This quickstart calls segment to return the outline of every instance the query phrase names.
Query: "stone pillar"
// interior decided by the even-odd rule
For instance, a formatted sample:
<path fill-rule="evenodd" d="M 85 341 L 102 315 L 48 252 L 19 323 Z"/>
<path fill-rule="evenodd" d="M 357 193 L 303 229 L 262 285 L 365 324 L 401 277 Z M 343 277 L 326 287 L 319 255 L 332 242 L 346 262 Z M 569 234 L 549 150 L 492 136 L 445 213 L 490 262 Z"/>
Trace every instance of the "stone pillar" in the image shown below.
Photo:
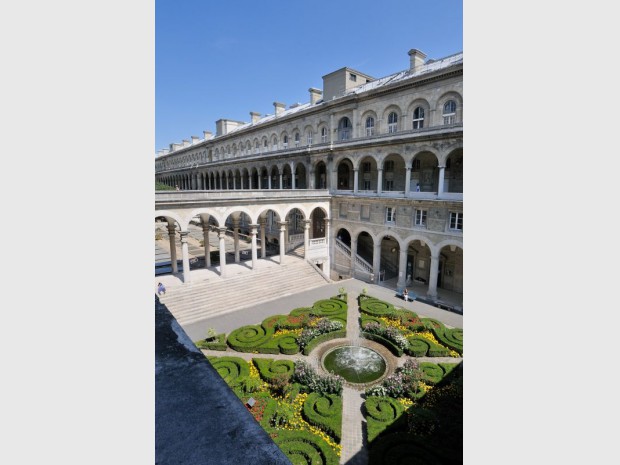
<path fill-rule="evenodd" d="M 280 170 L 279 177 L 279 189 L 283 189 L 283 174 Z"/>
<path fill-rule="evenodd" d="M 168 223 L 169 240 L 170 246 L 170 253 L 171 259 L 172 273 L 178 273 L 177 256 L 176 252 L 175 227 L 173 223 Z"/>
<path fill-rule="evenodd" d="M 257 267 L 257 240 L 256 238 L 257 234 L 257 230 L 260 226 L 257 224 L 251 224 L 249 225 L 250 229 L 251 238 L 252 262 L 252 268 L 254 271 Z"/>
<path fill-rule="evenodd" d="M 329 136 L 329 141 L 330 145 L 331 145 L 333 141 L 334 125 L 334 113 L 330 114 Z"/>
<path fill-rule="evenodd" d="M 304 258 L 308 260 L 309 239 L 310 241 L 309 235 L 311 220 L 303 220 L 304 226 Z"/>
<path fill-rule="evenodd" d="M 268 173 L 267 178 L 268 183 L 267 187 L 270 191 L 272 187 L 271 184 L 271 175 L 272 174 Z"/>
<path fill-rule="evenodd" d="M 314 189 L 316 188 L 315 177 L 315 172 L 316 171 L 313 170 L 309 171 L 309 189 Z"/>
<path fill-rule="evenodd" d="M 410 183 L 411 171 L 411 167 L 409 166 L 406 167 L 405 187 L 405 196 L 408 196 L 410 192 Z"/>
<path fill-rule="evenodd" d="M 351 237 L 351 275 L 354 279 L 355 276 L 356 260 L 357 255 L 356 250 L 357 252 L 357 237 Z"/>
<path fill-rule="evenodd" d="M 354 139 L 358 137 L 358 130 L 359 120 L 358 122 L 359 116 L 359 111 L 355 109 L 352 112 L 352 128 L 351 139 Z"/>
<path fill-rule="evenodd" d="M 373 264 L 374 282 L 376 285 L 379 281 L 380 270 L 381 252 L 381 242 L 379 239 L 378 242 L 374 244 L 373 251 Z"/>
<path fill-rule="evenodd" d="M 293 165 L 295 164 L 291 163 L 291 178 L 292 176 L 291 183 L 291 188 L 292 190 L 296 189 L 295 174 L 295 169 Z"/>
<path fill-rule="evenodd" d="M 335 230 L 334 233 L 334 237 L 331 237 L 331 229 L 330 227 L 331 223 L 331 219 L 325 218 L 324 223 L 325 221 L 325 236 L 328 253 L 327 259 L 324 263 L 324 267 L 323 271 L 331 280 L 331 266 L 330 257 L 334 256 L 335 238 Z"/>
<path fill-rule="evenodd" d="M 203 223 L 203 236 L 205 255 L 205 268 L 209 268 L 211 266 L 210 249 L 209 232 L 210 226 L 207 224 Z"/>
<path fill-rule="evenodd" d="M 438 298 L 437 291 L 437 280 L 439 268 L 439 253 L 436 255 L 431 255 L 430 273 L 429 278 L 429 282 L 427 292 L 427 297 L 434 300 Z"/>
<path fill-rule="evenodd" d="M 383 170 L 382 168 L 378 168 L 378 172 L 377 189 L 377 194 L 380 194 L 382 191 L 382 186 Z"/>
<path fill-rule="evenodd" d="M 219 227 L 218 230 L 219 246 L 220 268 L 220 276 L 226 276 L 226 256 L 225 243 L 226 231 L 227 231 L 226 227 Z"/>
<path fill-rule="evenodd" d="M 446 166 L 439 166 L 439 170 L 438 185 L 438 196 L 439 198 L 442 194 L 444 190 L 445 167 Z"/>
<path fill-rule="evenodd" d="M 285 253 L 285 236 L 286 222 L 278 222 L 278 226 L 280 227 L 279 239 L 280 255 L 280 262 L 279 262 L 282 266 L 283 262 Z"/>
<path fill-rule="evenodd" d="M 233 190 L 236 190 L 237 189 L 236 184 L 236 175 L 233 175 Z"/>
<path fill-rule="evenodd" d="M 240 259 L 239 246 L 239 218 L 233 218 L 233 231 L 234 245 L 234 249 L 235 263 L 239 263 Z"/>
<path fill-rule="evenodd" d="M 354 182 L 354 187 L 353 192 L 356 193 L 358 192 L 358 174 L 359 170 L 360 169 L 356 168 L 354 170 L 354 179 L 353 184 Z"/>
<path fill-rule="evenodd" d="M 399 272 L 397 284 L 397 287 L 403 289 L 406 285 L 406 277 L 407 249 L 400 249 L 399 260 Z"/>
<path fill-rule="evenodd" d="M 261 253 L 261 258 L 266 258 L 267 249 L 267 245 L 265 241 L 265 236 L 266 222 L 265 218 L 259 218 L 260 231 Z"/>
<path fill-rule="evenodd" d="M 191 280 L 190 267 L 189 259 L 188 246 L 187 239 L 190 231 L 180 231 L 180 237 L 182 248 L 183 275 L 183 282 L 188 284 Z"/>
<path fill-rule="evenodd" d="M 210 181 L 211 177 L 209 173 L 206 174 L 207 184 L 207 190 L 212 190 L 211 187 L 211 185 Z"/>

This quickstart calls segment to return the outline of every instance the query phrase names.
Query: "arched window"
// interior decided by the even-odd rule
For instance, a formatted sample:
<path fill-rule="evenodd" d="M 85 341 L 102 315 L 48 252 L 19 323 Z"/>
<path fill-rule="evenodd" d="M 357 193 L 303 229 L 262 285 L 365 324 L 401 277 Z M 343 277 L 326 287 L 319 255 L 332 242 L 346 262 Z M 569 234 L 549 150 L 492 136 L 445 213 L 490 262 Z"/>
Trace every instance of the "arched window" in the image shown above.
<path fill-rule="evenodd" d="M 272 140 L 272 150 L 277 150 L 277 138 L 275 135 Z"/>
<path fill-rule="evenodd" d="M 259 152 L 259 143 L 257 139 L 255 142 L 255 154 L 258 154 Z"/>
<path fill-rule="evenodd" d="M 295 146 L 298 147 L 300 142 L 300 137 L 299 133 L 296 132 L 294 135 L 294 138 Z"/>
<path fill-rule="evenodd" d="M 351 137 L 351 123 L 349 119 L 350 118 L 344 117 L 339 121 L 338 130 L 339 137 L 337 138 L 340 140 L 349 140 Z"/>
<path fill-rule="evenodd" d="M 395 112 L 391 112 L 388 117 L 388 133 L 396 133 L 398 128 L 398 116 Z"/>
<path fill-rule="evenodd" d="M 374 135 L 374 130 L 375 122 L 373 117 L 368 117 L 365 124 L 366 130 L 366 136 L 370 136 Z"/>
<path fill-rule="evenodd" d="M 443 111 L 443 124 L 446 125 L 454 124 L 456 121 L 456 103 L 452 100 L 450 100 L 444 104 Z"/>
<path fill-rule="evenodd" d="M 323 143 L 327 142 L 327 131 L 326 127 L 323 127 L 321 130 L 321 140 Z"/>
<path fill-rule="evenodd" d="M 425 116 L 424 110 L 422 107 L 418 107 L 414 110 L 413 115 L 413 129 L 422 129 L 424 126 L 424 114 Z"/>
<path fill-rule="evenodd" d="M 312 145 L 313 141 L 313 135 L 312 130 L 309 130 L 307 134 L 307 144 L 308 146 Z"/>
<path fill-rule="evenodd" d="M 288 137 L 289 136 L 285 135 L 283 137 L 283 147 L 286 148 L 288 147 Z"/>

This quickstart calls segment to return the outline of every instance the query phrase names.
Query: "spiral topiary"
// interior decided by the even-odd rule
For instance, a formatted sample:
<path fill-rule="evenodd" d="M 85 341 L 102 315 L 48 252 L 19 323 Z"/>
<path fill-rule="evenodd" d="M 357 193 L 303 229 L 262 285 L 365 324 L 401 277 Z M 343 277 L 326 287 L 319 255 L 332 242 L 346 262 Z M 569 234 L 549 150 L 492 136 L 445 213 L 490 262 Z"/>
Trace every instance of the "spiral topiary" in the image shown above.
<path fill-rule="evenodd" d="M 341 396 L 330 394 L 322 394 L 314 392 L 308 395 L 303 405 L 302 413 L 305 420 L 309 423 L 322 429 L 339 442 L 341 438 L 342 420 L 342 400 Z"/>
<path fill-rule="evenodd" d="M 436 384 L 443 378 L 444 374 L 444 370 L 438 365 L 433 363 L 427 362 L 420 362 L 420 368 L 424 373 L 424 379 L 430 384 Z"/>
<path fill-rule="evenodd" d="M 228 345 L 235 350 L 241 352 L 252 352 L 256 350 L 256 348 L 268 341 L 274 335 L 274 330 L 272 327 L 267 329 L 260 325 L 248 325 L 237 329 L 231 332 L 227 340 Z"/>
<path fill-rule="evenodd" d="M 250 374 L 248 362 L 238 357 L 207 357 L 210 363 L 229 386 L 234 387 L 241 385 Z"/>
<path fill-rule="evenodd" d="M 411 336 L 407 339 L 409 343 L 409 348 L 405 352 L 409 355 L 416 357 L 421 357 L 425 356 L 428 352 L 430 346 L 428 342 L 424 339 L 418 336 Z"/>
<path fill-rule="evenodd" d="M 360 311 L 364 313 L 378 317 L 385 316 L 389 316 L 394 314 L 395 310 L 394 306 L 387 302 L 374 298 L 368 298 L 360 301 Z"/>
<path fill-rule="evenodd" d="M 257 358 L 251 359 L 257 368 L 262 379 L 267 382 L 272 382 L 275 377 L 284 375 L 290 378 L 294 372 L 294 362 L 289 360 L 280 360 Z"/>
<path fill-rule="evenodd" d="M 331 319 L 337 319 L 346 322 L 347 309 L 348 309 L 347 303 L 338 299 L 325 299 L 315 302 L 312 308 L 311 313 L 318 316 L 324 317 L 328 317 Z"/>
<path fill-rule="evenodd" d="M 305 431 L 295 431 L 279 430 L 271 435 L 273 440 L 291 461 L 295 465 L 339 465 L 339 457 L 333 450 L 326 441 L 317 436 Z"/>
<path fill-rule="evenodd" d="M 395 398 L 380 396 L 369 396 L 364 403 L 367 418 L 368 442 L 372 442 L 375 438 L 387 428 L 401 418 L 404 412 L 404 408 Z"/>

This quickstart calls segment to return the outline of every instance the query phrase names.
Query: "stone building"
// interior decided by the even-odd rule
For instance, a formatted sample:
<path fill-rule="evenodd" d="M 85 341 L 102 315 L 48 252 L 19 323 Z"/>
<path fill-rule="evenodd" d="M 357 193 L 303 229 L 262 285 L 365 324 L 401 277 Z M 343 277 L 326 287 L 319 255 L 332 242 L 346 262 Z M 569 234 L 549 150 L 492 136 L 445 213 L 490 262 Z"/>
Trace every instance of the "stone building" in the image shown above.
<path fill-rule="evenodd" d="M 268 115 L 251 112 L 249 122 L 221 119 L 217 121 L 215 134 L 205 131 L 202 138 L 196 136 L 158 152 L 155 162 L 157 180 L 185 191 L 247 191 L 247 197 L 294 193 L 303 201 L 305 193 L 323 191 L 328 197 L 329 211 L 319 208 L 304 212 L 291 203 L 285 213 L 267 205 L 255 216 L 243 214 L 234 217 L 235 232 L 260 227 L 265 243 L 277 244 L 281 241 L 280 228 L 285 229 L 287 246 L 300 242 L 306 226 L 311 239 L 326 237 L 328 258 L 313 260 L 328 266 L 324 271 L 333 276 L 353 276 L 371 282 L 395 280 L 396 286 L 423 285 L 429 299 L 436 299 L 440 289 L 463 294 L 463 53 L 432 60 L 419 50 L 411 49 L 408 69 L 378 79 L 346 66 L 323 76 L 323 90 L 310 88 L 308 103 L 288 105 L 274 101 L 274 112 Z"/>

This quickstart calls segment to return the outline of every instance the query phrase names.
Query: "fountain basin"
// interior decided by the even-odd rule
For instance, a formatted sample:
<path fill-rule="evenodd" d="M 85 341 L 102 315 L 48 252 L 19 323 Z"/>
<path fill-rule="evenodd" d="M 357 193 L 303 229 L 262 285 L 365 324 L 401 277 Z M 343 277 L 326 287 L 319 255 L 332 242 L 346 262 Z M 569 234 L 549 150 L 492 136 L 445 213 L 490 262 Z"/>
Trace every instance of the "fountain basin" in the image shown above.
<path fill-rule="evenodd" d="M 324 370 L 328 372 L 340 375 L 349 383 L 360 384 L 370 383 L 382 377 L 386 371 L 387 367 L 386 360 L 377 352 L 367 347 L 348 345 L 336 347 L 326 352 L 322 358 L 321 362 Z"/>

